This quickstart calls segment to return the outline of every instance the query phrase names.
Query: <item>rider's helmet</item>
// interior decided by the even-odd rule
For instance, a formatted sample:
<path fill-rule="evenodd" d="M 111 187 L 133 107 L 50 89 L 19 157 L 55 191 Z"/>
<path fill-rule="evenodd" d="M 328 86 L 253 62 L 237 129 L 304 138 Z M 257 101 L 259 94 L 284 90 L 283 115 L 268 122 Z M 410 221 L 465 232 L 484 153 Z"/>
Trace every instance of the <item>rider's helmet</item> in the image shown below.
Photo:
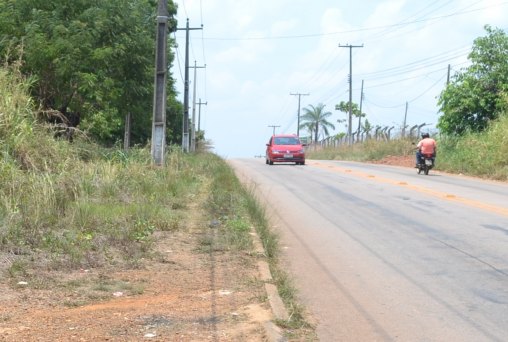
<path fill-rule="evenodd" d="M 421 135 L 422 139 L 429 138 L 429 133 L 422 133 Z"/>

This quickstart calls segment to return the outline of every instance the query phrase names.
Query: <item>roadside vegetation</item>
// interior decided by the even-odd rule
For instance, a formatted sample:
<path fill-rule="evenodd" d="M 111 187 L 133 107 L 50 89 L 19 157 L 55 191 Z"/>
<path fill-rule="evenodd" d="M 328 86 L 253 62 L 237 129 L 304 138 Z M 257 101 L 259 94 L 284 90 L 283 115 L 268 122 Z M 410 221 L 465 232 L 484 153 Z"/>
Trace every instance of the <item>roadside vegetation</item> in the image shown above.
<path fill-rule="evenodd" d="M 84 134 L 76 135 L 73 142 L 54 137 L 54 128 L 38 121 L 35 112 L 36 106 L 29 94 L 30 80 L 24 78 L 16 67 L 0 67 L 0 145 L 2 156 L 0 163 L 0 272 L 7 283 L 16 288 L 19 281 L 27 281 L 33 289 L 55 285 L 55 279 L 46 279 L 45 274 L 52 271 L 75 272 L 85 269 L 134 269 L 140 266 L 141 261 L 158 257 L 154 248 L 158 233 L 183 231 L 194 210 L 204 211 L 208 221 L 203 226 L 218 232 L 213 239 L 202 238 L 197 253 L 232 250 L 254 254 L 252 234 L 253 228 L 261 240 L 276 283 L 291 315 L 290 321 L 277 323 L 297 335 L 300 328 L 306 331 L 312 328 L 305 322 L 303 308 L 297 303 L 296 294 L 289 277 L 278 265 L 278 239 L 271 231 L 263 209 L 254 198 L 253 194 L 241 185 L 230 166 L 222 159 L 211 153 L 183 154 L 180 148 L 170 148 L 163 167 L 152 166 L 149 147 L 138 147 L 125 151 L 117 147 L 104 148 L 88 140 Z M 125 284 L 109 284 L 108 279 L 99 278 L 93 288 L 98 289 L 115 286 L 125 289 L 130 286 L 133 294 L 142 293 L 142 286 Z"/>
<path fill-rule="evenodd" d="M 448 172 L 504 181 L 508 181 L 508 133 L 508 113 L 504 113 L 484 130 L 480 132 L 469 132 L 460 136 L 450 136 L 440 135 L 434 136 L 438 145 L 438 150 L 435 169 Z M 394 139 L 387 141 L 369 140 L 362 143 L 356 143 L 351 146 L 344 145 L 337 147 L 331 147 L 314 149 L 310 148 L 307 152 L 307 158 L 312 159 L 341 160 L 348 160 L 364 162 L 377 161 L 389 156 L 414 156 L 416 140 L 404 139 Z"/>
<path fill-rule="evenodd" d="M 449 83 L 442 91 L 438 100 L 441 113 L 438 119 L 439 132 L 432 137 L 438 142 L 436 169 L 449 172 L 506 181 L 508 177 L 508 100 L 508 35 L 502 30 L 485 25 L 486 36 L 477 38 L 468 57 L 470 64 L 453 75 Z M 363 143 L 343 144 L 338 147 L 310 148 L 307 154 L 308 158 L 317 159 L 336 159 L 362 161 L 376 161 L 388 156 L 413 156 L 418 138 L 408 139 L 386 139 L 386 135 L 373 137 L 370 133 L 372 126 L 364 119 L 361 132 L 365 138 Z M 351 106 L 353 114 L 356 118 L 365 116 L 354 102 Z M 349 103 L 340 102 L 335 109 L 345 112 L 349 111 Z M 305 121 L 301 128 L 307 127 Z M 309 130 L 311 137 L 313 132 Z M 343 138 L 344 134 L 338 137 Z"/>
<path fill-rule="evenodd" d="M 0 205 L 0 250 L 8 255 L 7 272 L 15 278 L 19 273 L 25 276 L 38 267 L 66 269 L 97 267 L 115 263 L 128 267 L 135 266 L 138 260 L 150 255 L 154 232 L 178 229 L 181 224 L 181 212 L 187 208 L 202 187 L 221 174 L 212 155 L 197 156 L 184 156 L 175 149 L 168 155 L 166 167 L 160 168 L 152 167 L 150 152 L 147 148 L 135 148 L 126 152 L 116 148 L 109 149 L 103 148 L 87 140 L 84 136 L 76 137 L 73 144 L 54 138 L 52 129 L 35 121 L 34 105 L 27 93 L 28 81 L 23 79 L 15 70 L 0 69 L 0 84 L 2 96 L 0 104 L 0 130 L 2 154 L 0 169 L 2 201 Z M 214 196 L 210 205 L 220 206 L 221 196 Z"/>

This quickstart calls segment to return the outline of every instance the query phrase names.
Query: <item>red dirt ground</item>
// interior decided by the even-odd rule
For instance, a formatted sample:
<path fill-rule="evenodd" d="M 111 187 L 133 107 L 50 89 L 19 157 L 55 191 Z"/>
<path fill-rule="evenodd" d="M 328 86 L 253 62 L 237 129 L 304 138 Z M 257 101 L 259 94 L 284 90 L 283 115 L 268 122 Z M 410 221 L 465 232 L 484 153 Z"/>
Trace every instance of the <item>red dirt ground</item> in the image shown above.
<path fill-rule="evenodd" d="M 67 272 L 43 271 L 26 280 L 27 284 L 23 285 L 5 278 L 0 280 L 0 341 L 29 341 L 240 341 L 267 341 L 263 323 L 272 319 L 263 286 L 259 279 L 257 264 L 258 256 L 241 252 L 221 251 L 201 252 L 203 238 L 214 241 L 216 232 L 206 225 L 199 228 L 199 222 L 195 222 L 192 226 L 182 231 L 161 233 L 158 237 L 158 257 L 154 260 L 146 260 L 135 269 L 121 270 L 108 269 Z M 10 260 L 0 254 L 0 267 Z"/>

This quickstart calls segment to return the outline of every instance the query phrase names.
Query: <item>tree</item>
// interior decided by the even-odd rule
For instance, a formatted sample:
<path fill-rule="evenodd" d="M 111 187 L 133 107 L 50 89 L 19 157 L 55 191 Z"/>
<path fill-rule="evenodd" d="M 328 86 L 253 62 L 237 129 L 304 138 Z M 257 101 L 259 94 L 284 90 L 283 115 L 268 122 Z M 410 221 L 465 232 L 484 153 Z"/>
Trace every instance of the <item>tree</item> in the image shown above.
<path fill-rule="evenodd" d="M 361 118 L 366 116 L 366 114 L 361 112 L 359 108 L 359 105 L 355 103 L 351 103 L 352 113 L 354 117 L 359 119 L 358 124 L 357 132 L 355 133 L 360 134 Z M 345 113 L 349 115 L 349 102 L 341 101 L 340 103 L 335 106 L 335 110 L 337 110 Z M 344 120 L 338 120 L 338 122 L 344 122 Z M 354 127 L 351 127 L 351 132 L 353 128 Z"/>
<path fill-rule="evenodd" d="M 23 73 L 36 77 L 32 95 L 39 100 L 43 111 L 59 111 L 67 117 L 72 112 L 80 121 L 80 127 L 102 142 L 112 143 L 123 138 L 123 119 L 127 113 L 132 114 L 134 131 L 132 137 L 134 143 L 146 142 L 151 137 L 151 110 L 153 103 L 153 78 L 154 50 L 157 0 L 110 0 L 106 1 L 84 0 L 55 0 L 49 1 L 27 0 L 5 0 L 0 2 L 0 52 L 3 57 L 16 46 L 20 52 L 10 57 L 24 60 Z M 168 94 L 174 95 L 174 80 L 168 76 Z M 168 9 L 170 17 L 176 14 L 176 6 L 169 0 Z M 176 28 L 175 20 L 170 20 L 170 31 Z M 168 46 L 169 64 L 174 59 L 170 51 Z"/>
<path fill-rule="evenodd" d="M 336 110 L 349 114 L 349 102 L 341 101 L 340 103 L 335 106 L 335 110 Z M 358 117 L 364 117 L 365 115 L 364 113 L 360 114 L 360 112 L 358 104 L 354 103 L 351 103 L 352 111 L 353 116 Z"/>
<path fill-rule="evenodd" d="M 370 132 L 371 132 L 373 128 L 367 118 L 362 125 L 364 131 L 366 135 L 366 137 L 364 138 L 369 139 L 370 137 Z"/>
<path fill-rule="evenodd" d="M 326 120 L 333 114 L 330 112 L 326 112 L 324 109 L 325 105 L 320 103 L 316 106 L 310 105 L 303 109 L 303 114 L 301 117 L 301 121 L 300 128 L 311 127 L 311 130 L 314 134 L 314 141 L 317 142 L 318 140 L 319 131 L 321 128 L 327 137 L 329 134 L 328 128 L 335 129 L 335 126 L 331 123 Z"/>
<path fill-rule="evenodd" d="M 314 138 L 314 130 L 315 128 L 313 123 L 311 122 L 307 122 L 303 123 L 303 121 L 300 125 L 300 129 L 304 129 L 307 130 L 307 131 L 310 136 L 310 141 L 312 142 Z"/>
<path fill-rule="evenodd" d="M 472 50 L 468 57 L 471 62 L 470 66 L 453 75 L 452 80 L 441 93 L 438 102 L 443 115 L 439 118 L 438 127 L 445 134 L 461 135 L 469 131 L 479 132 L 487 128 L 490 122 L 497 119 L 506 108 L 506 102 L 502 99 L 508 92 L 508 37 L 505 32 L 499 29 L 494 29 L 487 25 L 485 29 L 488 36 L 477 38 L 474 42 Z"/>

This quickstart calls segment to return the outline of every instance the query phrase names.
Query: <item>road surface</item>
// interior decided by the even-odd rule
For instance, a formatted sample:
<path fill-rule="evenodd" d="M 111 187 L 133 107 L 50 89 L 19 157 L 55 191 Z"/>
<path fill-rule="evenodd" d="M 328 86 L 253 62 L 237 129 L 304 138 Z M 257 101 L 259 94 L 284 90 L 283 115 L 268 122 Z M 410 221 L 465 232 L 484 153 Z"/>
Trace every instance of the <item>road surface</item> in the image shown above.
<path fill-rule="evenodd" d="M 283 259 L 293 277 L 301 299 L 317 323 L 317 332 L 321 341 L 508 341 L 508 184 L 478 180 L 431 171 L 430 175 L 417 175 L 415 169 L 340 161 L 308 161 L 304 167 L 287 164 L 266 165 L 264 159 L 229 159 L 240 179 L 253 189 L 266 208 L 274 229 L 280 236 Z"/>

